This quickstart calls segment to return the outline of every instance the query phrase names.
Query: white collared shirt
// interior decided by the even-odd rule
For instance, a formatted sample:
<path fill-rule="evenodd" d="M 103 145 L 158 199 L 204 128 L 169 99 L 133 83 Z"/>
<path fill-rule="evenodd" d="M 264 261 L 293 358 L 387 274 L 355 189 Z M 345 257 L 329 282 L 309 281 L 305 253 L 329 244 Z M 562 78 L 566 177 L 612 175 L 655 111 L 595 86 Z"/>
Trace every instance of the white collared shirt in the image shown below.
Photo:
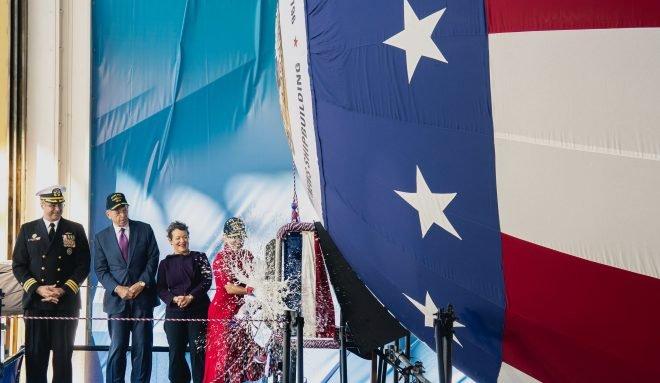
<path fill-rule="evenodd" d="M 120 235 L 120 231 L 122 227 L 116 226 L 113 222 L 113 227 L 115 231 L 117 241 L 119 242 Z M 127 226 L 123 227 L 124 229 L 124 233 L 128 241 L 130 238 L 130 229 L 128 224 Z"/>
<path fill-rule="evenodd" d="M 53 222 L 49 221 L 44 218 L 42 218 L 43 221 L 46 227 L 46 232 L 48 233 L 50 229 L 50 224 L 53 223 L 54 223 L 54 230 L 56 233 L 58 226 L 60 220 L 55 221 Z"/>

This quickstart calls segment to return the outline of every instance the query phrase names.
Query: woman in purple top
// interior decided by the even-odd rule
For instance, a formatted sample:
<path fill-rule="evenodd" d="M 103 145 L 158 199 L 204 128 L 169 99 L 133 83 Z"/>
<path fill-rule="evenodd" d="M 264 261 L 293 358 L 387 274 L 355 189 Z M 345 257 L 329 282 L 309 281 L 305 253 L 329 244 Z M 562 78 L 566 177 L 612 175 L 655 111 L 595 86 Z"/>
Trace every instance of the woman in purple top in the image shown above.
<path fill-rule="evenodd" d="M 211 267 L 205 254 L 189 250 L 189 232 L 186 224 L 176 221 L 168 225 L 167 236 L 174 252 L 160 262 L 157 275 L 157 291 L 160 298 L 166 305 L 166 319 L 206 319 L 210 301 L 207 293 L 210 288 L 212 281 Z M 184 322 L 166 321 L 164 326 L 169 346 L 169 378 L 172 383 L 190 382 L 191 374 L 185 359 L 185 352 L 189 349 L 192 368 L 192 378 L 195 383 L 202 382 L 204 371 L 206 326 L 206 322 Z"/>

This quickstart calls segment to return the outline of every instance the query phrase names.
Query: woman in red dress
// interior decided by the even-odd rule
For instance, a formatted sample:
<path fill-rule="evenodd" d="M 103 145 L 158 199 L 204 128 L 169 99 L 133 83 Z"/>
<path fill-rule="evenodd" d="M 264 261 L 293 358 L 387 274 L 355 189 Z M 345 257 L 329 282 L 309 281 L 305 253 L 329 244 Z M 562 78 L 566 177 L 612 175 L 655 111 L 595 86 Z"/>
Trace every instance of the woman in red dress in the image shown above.
<path fill-rule="evenodd" d="M 256 351 L 247 326 L 243 323 L 232 320 L 243 302 L 243 296 L 252 293 L 251 287 L 238 284 L 234 272 L 239 271 L 244 271 L 243 265 L 252 262 L 253 258 L 252 254 L 242 246 L 246 237 L 245 225 L 240 218 L 230 218 L 224 225 L 224 247 L 216 256 L 212 265 L 213 273 L 216 284 L 216 293 L 209 307 L 208 319 L 222 319 L 222 321 L 208 323 L 205 369 L 204 378 L 204 383 L 240 383 L 259 379 L 263 373 L 263 365 L 258 363 L 254 359 Z"/>

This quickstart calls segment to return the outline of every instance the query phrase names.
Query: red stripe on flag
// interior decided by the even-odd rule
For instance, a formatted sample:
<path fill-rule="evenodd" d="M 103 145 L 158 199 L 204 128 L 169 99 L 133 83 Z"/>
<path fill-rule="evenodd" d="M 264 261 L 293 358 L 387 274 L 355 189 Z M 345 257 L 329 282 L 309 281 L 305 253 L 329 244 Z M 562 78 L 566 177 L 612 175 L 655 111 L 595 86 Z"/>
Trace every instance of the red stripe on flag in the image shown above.
<path fill-rule="evenodd" d="M 656 0 L 504 0 L 486 0 L 486 9 L 489 33 L 498 33 L 549 30 L 591 29 L 660 27 L 660 1 Z"/>
<path fill-rule="evenodd" d="M 603 382 L 648 381 L 660 378 L 660 280 L 592 262 L 549 249 L 503 234 L 502 240 L 507 302 L 503 348 L 503 361 L 544 382 Z"/>
<path fill-rule="evenodd" d="M 315 264 L 315 276 L 316 284 L 315 289 L 316 295 L 316 336 L 320 338 L 334 338 L 336 333 L 334 304 L 332 298 L 327 273 L 325 267 L 324 255 L 322 251 L 319 237 L 315 233 L 314 238 Z"/>

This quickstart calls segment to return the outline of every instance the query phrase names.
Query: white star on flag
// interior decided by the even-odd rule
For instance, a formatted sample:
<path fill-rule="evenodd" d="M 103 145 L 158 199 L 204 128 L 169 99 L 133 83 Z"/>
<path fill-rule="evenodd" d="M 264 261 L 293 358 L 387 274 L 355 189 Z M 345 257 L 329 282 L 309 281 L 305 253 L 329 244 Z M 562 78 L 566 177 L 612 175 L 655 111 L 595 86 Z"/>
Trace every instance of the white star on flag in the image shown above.
<path fill-rule="evenodd" d="M 434 223 L 453 235 L 459 239 L 462 239 L 445 215 L 444 211 L 458 193 L 432 193 L 429 188 L 418 166 L 417 165 L 416 182 L 416 192 L 410 192 L 394 191 L 409 204 L 418 211 L 422 236 L 424 238 L 430 228 Z"/>
<path fill-rule="evenodd" d="M 404 293 L 403 295 L 424 315 L 425 327 L 434 327 L 434 321 L 435 315 L 438 311 L 438 310 L 427 290 L 424 305 L 408 296 Z M 458 321 L 454 321 L 453 327 L 455 328 L 460 327 L 458 328 L 466 327 Z M 463 347 L 462 345 L 456 336 L 456 334 L 453 334 L 453 339 L 459 346 Z"/>
<path fill-rule="evenodd" d="M 395 35 L 384 41 L 384 44 L 390 45 L 405 50 L 408 79 L 410 84 L 416 67 L 422 56 L 437 60 L 448 64 L 448 62 L 430 36 L 447 8 L 444 8 L 428 16 L 422 20 L 418 19 L 408 0 L 404 0 L 404 29 Z"/>

